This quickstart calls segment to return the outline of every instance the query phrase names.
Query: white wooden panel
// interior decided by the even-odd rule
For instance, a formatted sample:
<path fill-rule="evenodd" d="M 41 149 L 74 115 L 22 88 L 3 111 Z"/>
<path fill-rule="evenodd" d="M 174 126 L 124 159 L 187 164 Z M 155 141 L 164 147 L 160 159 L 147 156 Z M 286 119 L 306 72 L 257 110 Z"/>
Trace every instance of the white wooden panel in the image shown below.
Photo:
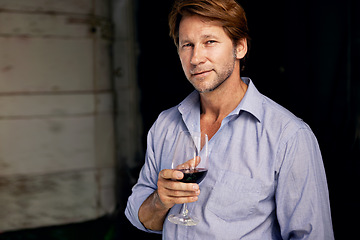
<path fill-rule="evenodd" d="M 110 2 L 112 1 L 108 0 L 94 0 L 94 14 L 97 16 L 102 16 L 107 17 L 111 16 L 110 9 L 111 11 L 111 6 Z"/>
<path fill-rule="evenodd" d="M 109 56 L 112 49 L 112 47 L 109 41 L 101 39 L 97 39 L 96 44 L 95 42 L 96 49 L 95 47 L 96 52 L 95 57 L 95 70 L 94 75 L 95 81 L 94 88 L 97 90 L 108 90 L 112 88 L 111 82 L 112 76 L 113 78 L 111 65 L 112 67 L 111 59 Z"/>
<path fill-rule="evenodd" d="M 110 57 L 111 46 L 107 39 L 103 39 L 101 26 L 96 26 L 96 32 L 91 32 L 91 23 L 110 24 L 106 20 L 109 15 L 109 0 L 0 0 L 0 190 L 0 232 L 4 231 L 63 224 L 89 220 L 114 210 L 115 204 L 115 159 L 113 105 L 111 80 L 112 76 Z"/>
<path fill-rule="evenodd" d="M 113 212 L 115 209 L 116 202 L 115 201 L 116 197 L 115 196 L 115 181 L 116 183 L 115 169 L 113 166 L 112 168 L 108 168 L 100 169 L 98 173 L 99 175 L 99 183 L 99 202 L 100 202 L 99 207 L 102 212 L 109 213 Z"/>
<path fill-rule="evenodd" d="M 36 0 L 0 0 L 0 8 L 3 9 L 11 10 L 26 11 L 47 12 L 73 13 L 86 14 L 92 12 L 93 6 L 92 4 L 93 0 Z"/>
<path fill-rule="evenodd" d="M 94 94 L 78 94 L 76 95 L 23 95 L 7 96 L 9 95 L 0 96 L 0 118 L 12 118 L 33 117 L 31 118 L 49 116 L 67 116 L 75 114 L 78 115 L 93 114 L 95 110 L 94 103 Z M 111 100 L 105 97 L 107 95 L 100 97 L 99 104 L 103 105 L 104 111 L 109 111 L 108 105 Z"/>
<path fill-rule="evenodd" d="M 94 125 L 94 116 L 89 117 L 29 119 L 24 119 L 0 120 L 0 176 L 12 174 L 28 174 L 39 173 L 39 174 L 88 168 L 95 168 Z"/>
<path fill-rule="evenodd" d="M 19 11 L 44 12 L 55 13 L 53 12 L 65 13 L 88 14 L 92 13 L 93 15 L 108 17 L 110 14 L 110 1 L 106 0 L 44 0 L 0 0 L 0 8 L 3 9 Z"/>
<path fill-rule="evenodd" d="M 136 76 L 135 67 L 134 69 L 135 58 L 132 54 L 132 50 L 128 48 L 130 44 L 129 41 L 117 41 L 113 44 L 114 50 L 114 52 L 118 53 L 122 53 L 114 55 L 114 65 L 121 70 L 120 71 L 119 73 L 116 77 L 116 83 L 117 83 L 116 87 L 119 89 L 123 88 L 126 89 L 130 87 L 134 84 L 132 81 Z"/>
<path fill-rule="evenodd" d="M 135 36 L 134 31 L 134 27 L 133 22 L 135 18 L 133 13 L 134 3 L 132 0 L 113 0 L 112 3 L 113 7 L 112 5 L 113 18 L 115 23 L 115 36 L 116 40 L 133 40 L 134 36 Z"/>
<path fill-rule="evenodd" d="M 21 35 L 19 36 L 46 37 L 87 37 L 91 36 L 90 31 L 89 20 L 89 16 L 67 15 L 41 14 L 29 13 L 22 13 L 0 12 L 0 35 L 4 36 L 8 35 L 15 36 Z"/>
<path fill-rule="evenodd" d="M 96 180 L 98 173 L 94 170 L 88 171 L 78 171 L 53 174 L 41 175 L 4 176 L 0 177 L 0 231 L 7 230 L 15 230 L 20 228 L 31 228 L 43 226 L 63 224 L 71 222 L 77 222 L 96 218 L 105 213 L 102 209 L 98 209 L 97 205 L 98 199 L 98 192 Z"/>
<path fill-rule="evenodd" d="M 101 94 L 96 94 L 95 96 L 96 112 L 99 113 L 109 113 L 113 111 L 113 99 L 111 93 L 103 93 Z"/>
<path fill-rule="evenodd" d="M 115 143 L 114 138 L 115 138 L 114 134 L 115 132 L 113 115 L 109 113 L 107 114 L 101 114 L 95 116 L 95 150 L 96 166 L 99 168 L 104 168 L 115 167 Z"/>
<path fill-rule="evenodd" d="M 62 91 L 91 90 L 93 86 L 93 45 L 91 40 L 85 39 L 57 39 L 8 37 L 9 38 L 0 38 L 0 92 L 20 92 L 43 91 Z"/>

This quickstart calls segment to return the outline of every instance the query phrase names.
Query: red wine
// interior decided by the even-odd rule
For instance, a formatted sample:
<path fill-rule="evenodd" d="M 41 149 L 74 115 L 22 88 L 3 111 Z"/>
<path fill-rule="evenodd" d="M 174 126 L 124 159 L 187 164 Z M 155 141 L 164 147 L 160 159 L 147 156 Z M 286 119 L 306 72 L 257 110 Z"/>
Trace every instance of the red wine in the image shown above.
<path fill-rule="evenodd" d="M 179 181 L 187 183 L 195 183 L 199 184 L 205 177 L 208 171 L 207 169 L 203 168 L 197 168 L 193 169 L 180 169 L 179 171 L 183 172 L 184 174 L 184 175 L 183 179 L 179 180 Z"/>

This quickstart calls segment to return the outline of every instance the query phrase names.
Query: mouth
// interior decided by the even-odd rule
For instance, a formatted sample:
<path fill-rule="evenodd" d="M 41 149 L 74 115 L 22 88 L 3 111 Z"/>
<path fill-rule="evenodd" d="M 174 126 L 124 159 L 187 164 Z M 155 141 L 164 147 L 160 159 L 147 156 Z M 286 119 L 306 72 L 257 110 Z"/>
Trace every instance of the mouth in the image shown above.
<path fill-rule="evenodd" d="M 212 70 L 207 70 L 205 71 L 198 72 L 192 73 L 191 72 L 191 76 L 196 77 L 203 77 L 209 74 Z"/>

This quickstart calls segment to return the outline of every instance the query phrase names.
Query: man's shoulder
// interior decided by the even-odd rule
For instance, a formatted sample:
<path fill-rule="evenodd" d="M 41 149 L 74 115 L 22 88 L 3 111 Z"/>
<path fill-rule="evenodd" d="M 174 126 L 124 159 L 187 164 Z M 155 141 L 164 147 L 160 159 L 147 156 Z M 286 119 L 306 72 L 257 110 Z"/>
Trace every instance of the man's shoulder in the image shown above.
<path fill-rule="evenodd" d="M 177 105 L 161 112 L 158 116 L 151 129 L 150 130 L 150 131 L 157 132 L 162 132 L 166 130 L 166 129 L 173 128 L 178 123 L 181 118 L 182 120 L 181 114 L 178 109 L 179 105 Z"/>
<path fill-rule="evenodd" d="M 168 121 L 172 121 L 173 119 L 177 119 L 182 116 L 181 115 L 178 109 L 179 105 L 175 105 L 177 106 L 172 107 L 161 112 L 158 117 L 156 121 L 159 122 Z"/>
<path fill-rule="evenodd" d="M 281 105 L 277 103 L 268 97 L 264 96 L 263 101 L 263 122 L 265 127 L 269 129 L 273 129 L 274 128 L 280 131 L 284 134 L 291 135 L 295 133 L 300 130 L 311 131 L 310 127 L 303 120 Z"/>
<path fill-rule="evenodd" d="M 169 123 L 174 122 L 172 121 L 178 122 L 178 120 L 182 118 L 182 114 L 185 114 L 190 111 L 196 107 L 196 103 L 199 103 L 199 95 L 197 91 L 194 91 L 188 95 L 182 102 L 175 106 L 161 112 L 158 117 L 156 121 L 157 122 L 164 122 Z"/>
<path fill-rule="evenodd" d="M 250 78 L 242 78 L 243 81 L 249 85 L 248 90 L 243 100 L 242 109 L 250 113 L 258 119 L 264 127 L 276 130 L 276 129 L 291 125 L 296 128 L 306 128 L 308 127 L 301 118 L 299 118 L 290 111 L 278 103 L 266 96 L 259 92 Z"/>

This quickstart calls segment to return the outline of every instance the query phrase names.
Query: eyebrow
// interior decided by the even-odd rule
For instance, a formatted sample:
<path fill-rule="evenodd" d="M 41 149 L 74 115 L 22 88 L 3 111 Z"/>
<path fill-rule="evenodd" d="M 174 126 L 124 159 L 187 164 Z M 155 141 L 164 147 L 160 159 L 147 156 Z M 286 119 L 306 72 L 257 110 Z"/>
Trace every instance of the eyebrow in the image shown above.
<path fill-rule="evenodd" d="M 203 34 L 205 35 L 201 35 L 200 38 L 200 39 L 204 40 L 205 39 L 218 39 L 218 37 L 212 34 Z M 179 43 L 181 44 L 191 42 L 193 42 L 186 38 L 182 41 L 181 42 L 179 38 Z"/>
<path fill-rule="evenodd" d="M 214 35 L 210 34 L 204 34 L 206 35 L 202 35 L 201 38 L 202 39 L 206 39 L 213 38 L 217 39 L 218 37 Z"/>

